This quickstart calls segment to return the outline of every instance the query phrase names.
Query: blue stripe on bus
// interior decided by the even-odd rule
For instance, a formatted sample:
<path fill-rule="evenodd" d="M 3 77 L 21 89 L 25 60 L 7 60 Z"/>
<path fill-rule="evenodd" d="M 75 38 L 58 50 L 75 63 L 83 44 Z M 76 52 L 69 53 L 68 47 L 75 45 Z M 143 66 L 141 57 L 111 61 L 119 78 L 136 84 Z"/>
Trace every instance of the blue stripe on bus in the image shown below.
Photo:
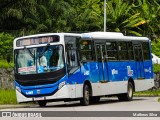
<path fill-rule="evenodd" d="M 23 94 L 27 95 L 28 94 L 32 94 L 28 92 L 31 91 L 33 91 L 33 95 L 37 95 L 37 89 L 39 89 L 41 90 L 41 94 L 50 94 L 56 90 L 58 89 L 58 84 L 64 81 L 65 81 L 66 84 L 83 84 L 85 80 L 89 80 L 93 83 L 101 82 L 99 81 L 101 80 L 105 80 L 109 82 L 123 81 L 127 81 L 130 77 L 134 79 L 135 81 L 139 76 L 139 78 L 144 77 L 145 79 L 149 79 L 153 78 L 153 74 L 152 61 L 144 61 L 143 63 L 139 63 L 139 66 L 137 66 L 137 62 L 133 61 L 124 62 L 120 61 L 121 62 L 113 62 L 115 61 L 106 63 L 104 63 L 104 64 L 100 62 L 88 62 L 86 63 L 77 70 L 70 76 L 67 75 L 62 78 L 57 82 L 53 84 L 40 85 L 34 86 L 20 86 L 16 81 L 15 84 L 16 86 L 20 87 L 21 90 Z M 137 71 L 137 67 L 142 67 L 142 69 L 141 71 Z"/>

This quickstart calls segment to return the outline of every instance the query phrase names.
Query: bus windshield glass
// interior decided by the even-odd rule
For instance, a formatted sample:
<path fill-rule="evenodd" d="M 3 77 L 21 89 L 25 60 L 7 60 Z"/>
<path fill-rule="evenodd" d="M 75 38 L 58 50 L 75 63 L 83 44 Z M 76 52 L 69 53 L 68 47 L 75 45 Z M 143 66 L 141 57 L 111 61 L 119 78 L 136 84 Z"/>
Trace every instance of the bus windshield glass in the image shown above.
<path fill-rule="evenodd" d="M 59 70 L 63 68 L 64 68 L 63 47 L 62 45 L 54 45 L 52 46 L 48 44 L 48 45 L 42 47 L 32 48 L 28 48 L 24 47 L 24 49 L 15 50 L 15 57 L 16 69 L 16 73 L 23 75 L 24 74 L 32 74 L 45 73 L 54 71 Z"/>

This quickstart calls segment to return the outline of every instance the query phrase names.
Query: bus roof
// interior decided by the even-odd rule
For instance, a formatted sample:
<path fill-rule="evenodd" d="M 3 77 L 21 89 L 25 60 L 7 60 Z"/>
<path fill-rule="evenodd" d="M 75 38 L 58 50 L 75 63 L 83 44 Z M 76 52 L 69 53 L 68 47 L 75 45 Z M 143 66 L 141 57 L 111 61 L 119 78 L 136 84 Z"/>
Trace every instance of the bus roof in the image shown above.
<path fill-rule="evenodd" d="M 136 40 L 137 41 L 138 40 L 147 41 L 150 39 L 146 37 L 141 37 L 129 36 L 125 36 L 121 33 L 117 32 L 90 32 L 88 33 L 84 33 L 82 34 L 82 38 L 86 38 L 99 39 L 108 39 L 123 40 Z"/>
<path fill-rule="evenodd" d="M 25 36 L 16 38 L 15 40 L 14 38 L 14 42 L 13 46 L 14 44 L 14 49 L 17 49 L 18 47 L 18 49 L 22 47 L 23 46 L 18 46 L 17 48 L 17 44 L 16 46 L 18 40 L 20 40 L 34 38 L 42 37 L 49 36 L 49 37 L 54 35 L 63 36 L 70 36 L 81 37 L 81 34 L 75 33 L 46 33 L 44 34 L 37 34 Z M 37 46 L 37 44 L 33 44 L 32 47 Z M 58 43 L 63 43 L 63 41 L 59 41 Z M 40 46 L 43 44 L 39 44 Z M 29 44 L 28 46 L 30 46 Z"/>
<path fill-rule="evenodd" d="M 82 36 L 80 37 L 85 38 L 100 39 L 109 39 L 124 40 L 144 40 L 142 41 L 147 40 L 148 42 L 149 38 L 145 37 L 141 37 L 129 36 L 124 36 L 122 33 L 118 32 L 90 32 L 88 33 L 84 33 L 80 34 L 76 33 L 52 33 L 38 34 L 25 36 L 16 38 L 15 41 L 19 40 L 17 39 L 22 39 L 35 37 L 48 36 L 53 35 L 57 35 L 72 36 Z"/>
<path fill-rule="evenodd" d="M 66 36 L 73 36 L 82 37 L 82 39 L 90 39 L 105 40 L 110 40 L 123 41 L 121 40 L 130 41 L 146 41 L 150 40 L 146 37 L 141 37 L 129 36 L 125 36 L 121 33 L 115 32 L 90 32 L 88 33 L 84 33 L 80 34 L 76 33 L 52 33 L 38 34 L 26 36 L 16 38 L 14 41 L 14 48 L 16 48 L 16 41 L 20 39 L 31 38 L 36 37 L 49 36 L 53 35 Z"/>
<path fill-rule="evenodd" d="M 25 36 L 16 38 L 15 41 L 19 39 L 23 39 L 27 38 L 38 37 L 46 36 L 57 35 L 72 36 L 81 36 L 81 34 L 75 33 L 46 33 L 44 34 L 37 34 Z"/>

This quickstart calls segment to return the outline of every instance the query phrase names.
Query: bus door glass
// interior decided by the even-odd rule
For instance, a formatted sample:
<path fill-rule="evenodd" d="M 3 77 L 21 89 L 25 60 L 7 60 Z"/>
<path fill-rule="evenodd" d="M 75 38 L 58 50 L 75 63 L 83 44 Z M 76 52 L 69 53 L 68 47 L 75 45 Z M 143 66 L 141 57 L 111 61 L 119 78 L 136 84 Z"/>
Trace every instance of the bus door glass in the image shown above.
<path fill-rule="evenodd" d="M 142 62 L 144 62 L 143 58 L 143 54 L 142 51 L 143 53 L 142 49 L 142 45 L 141 44 L 138 44 L 134 45 L 134 51 L 136 64 L 137 72 L 137 78 L 142 79 L 144 79 L 144 63 Z"/>
<path fill-rule="evenodd" d="M 99 78 L 101 82 L 106 82 L 108 80 L 107 67 L 106 55 L 106 51 L 105 44 L 96 44 L 96 51 L 98 63 L 99 74 Z"/>

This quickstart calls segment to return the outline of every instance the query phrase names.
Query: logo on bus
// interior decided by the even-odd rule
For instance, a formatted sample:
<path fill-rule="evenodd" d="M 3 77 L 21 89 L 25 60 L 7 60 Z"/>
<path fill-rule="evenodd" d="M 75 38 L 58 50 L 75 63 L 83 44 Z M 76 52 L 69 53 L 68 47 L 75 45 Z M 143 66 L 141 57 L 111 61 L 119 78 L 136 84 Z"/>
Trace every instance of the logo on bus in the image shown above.
<path fill-rule="evenodd" d="M 112 75 L 118 74 L 118 70 L 113 69 L 112 71 Z"/>
<path fill-rule="evenodd" d="M 89 71 L 85 71 L 84 74 L 85 75 L 89 75 Z"/>
<path fill-rule="evenodd" d="M 128 70 L 128 76 L 133 76 L 133 70 Z"/>
<path fill-rule="evenodd" d="M 133 76 L 133 72 L 134 72 L 131 68 L 131 66 L 127 66 L 127 70 L 128 76 Z"/>
<path fill-rule="evenodd" d="M 27 95 L 29 95 L 33 94 L 33 91 L 30 91 L 26 92 Z"/>
<path fill-rule="evenodd" d="M 40 94 L 40 90 L 37 90 L 37 94 Z"/>
<path fill-rule="evenodd" d="M 150 73 L 151 73 L 151 67 L 148 68 L 150 69 L 146 69 L 143 71 Z"/>

